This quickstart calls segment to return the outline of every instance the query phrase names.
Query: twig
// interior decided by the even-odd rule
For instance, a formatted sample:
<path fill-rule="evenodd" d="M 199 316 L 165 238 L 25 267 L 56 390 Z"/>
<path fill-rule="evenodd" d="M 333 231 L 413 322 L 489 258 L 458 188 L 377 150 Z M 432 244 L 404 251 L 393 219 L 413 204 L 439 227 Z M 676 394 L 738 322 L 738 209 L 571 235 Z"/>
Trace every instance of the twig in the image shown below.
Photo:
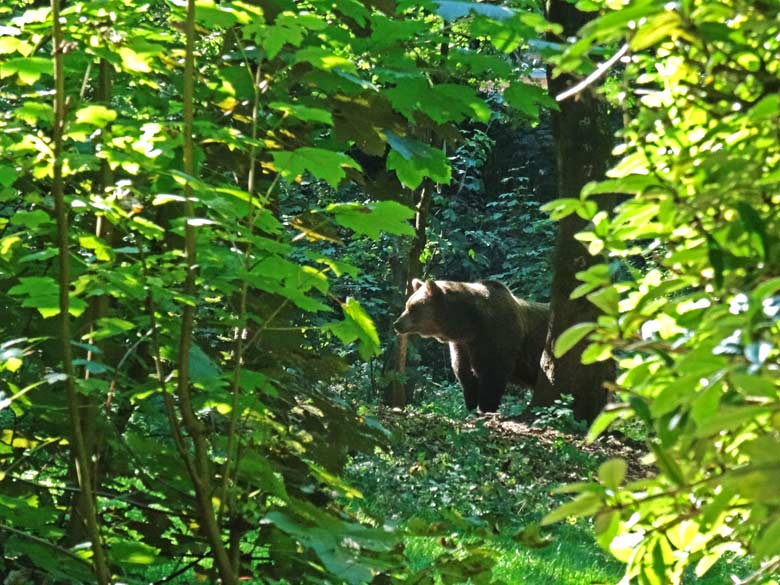
<path fill-rule="evenodd" d="M 88 566 L 90 566 L 89 562 L 83 558 L 60 546 L 36 536 L 6 525 L 0 523 L 0 530 L 4 530 L 52 549 L 70 558 Z"/>
<path fill-rule="evenodd" d="M 571 88 L 559 94 L 555 98 L 557 102 L 561 102 L 581 92 L 598 79 L 605 74 L 608 69 L 628 52 L 629 47 L 626 43 L 609 59 L 598 66 L 595 71 L 590 74 L 583 80 Z"/>

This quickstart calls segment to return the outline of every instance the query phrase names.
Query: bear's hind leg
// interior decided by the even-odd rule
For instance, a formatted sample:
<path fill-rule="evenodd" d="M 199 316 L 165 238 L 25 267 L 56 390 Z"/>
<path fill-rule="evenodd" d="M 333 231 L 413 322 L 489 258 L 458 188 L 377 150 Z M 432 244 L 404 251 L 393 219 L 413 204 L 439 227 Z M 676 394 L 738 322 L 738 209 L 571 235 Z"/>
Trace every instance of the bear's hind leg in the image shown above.
<path fill-rule="evenodd" d="M 496 356 L 482 356 L 474 369 L 479 382 L 478 403 L 480 411 L 485 412 L 494 412 L 498 410 L 502 398 L 510 377 L 511 369 L 507 360 L 496 359 Z"/>
<path fill-rule="evenodd" d="M 470 359 L 467 350 L 465 346 L 449 343 L 452 368 L 462 388 L 465 404 L 468 410 L 472 410 L 476 409 L 479 403 L 479 392 L 480 384 L 473 372 Z"/>
<path fill-rule="evenodd" d="M 494 412 L 498 410 L 500 403 L 508 381 L 506 376 L 496 372 L 480 373 L 479 409 L 483 412 Z"/>

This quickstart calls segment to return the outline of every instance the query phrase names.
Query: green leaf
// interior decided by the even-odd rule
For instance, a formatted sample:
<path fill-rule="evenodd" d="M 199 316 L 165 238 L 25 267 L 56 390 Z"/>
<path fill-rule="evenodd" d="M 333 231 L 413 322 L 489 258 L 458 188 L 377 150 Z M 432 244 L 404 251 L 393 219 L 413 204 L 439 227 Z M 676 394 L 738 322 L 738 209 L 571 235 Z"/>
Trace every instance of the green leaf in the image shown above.
<path fill-rule="evenodd" d="M 759 559 L 767 559 L 780 554 L 780 519 L 777 519 L 767 526 L 753 544 L 752 553 Z"/>
<path fill-rule="evenodd" d="M 49 214 L 39 209 L 29 211 L 18 211 L 11 216 L 10 224 L 17 225 L 25 227 L 31 230 L 35 230 L 42 225 L 52 223 L 52 220 Z"/>
<path fill-rule="evenodd" d="M 556 221 L 565 217 L 575 212 L 580 207 L 582 203 L 579 199 L 571 198 L 559 198 L 547 203 L 540 208 L 541 210 L 550 214 L 551 220 Z"/>
<path fill-rule="evenodd" d="M 484 123 L 490 119 L 491 111 L 482 98 L 477 94 L 475 89 L 465 85 L 449 84 L 439 84 L 431 85 L 425 78 L 399 79 L 394 88 L 386 89 L 385 94 L 389 99 L 395 109 L 402 113 L 410 122 L 414 123 L 418 112 L 423 112 L 439 125 L 449 122 L 460 122 L 468 118 L 474 119 Z"/>
<path fill-rule="evenodd" d="M 105 317 L 97 320 L 94 330 L 84 335 L 82 339 L 93 342 L 98 341 L 133 330 L 137 327 L 134 323 L 115 317 Z"/>
<path fill-rule="evenodd" d="M 327 207 L 326 211 L 333 213 L 337 222 L 341 225 L 352 230 L 357 234 L 365 235 L 377 241 L 382 233 L 413 236 L 415 232 L 409 221 L 415 216 L 415 212 L 407 207 L 395 201 L 381 201 L 364 204 L 353 203 L 333 204 Z"/>
<path fill-rule="evenodd" d="M 13 116 L 17 119 L 22 121 L 32 126 L 50 124 L 53 122 L 54 116 L 53 110 L 50 104 L 27 101 L 13 111 Z"/>
<path fill-rule="evenodd" d="M 348 345 L 357 340 L 359 353 L 365 361 L 373 355 L 379 355 L 380 345 L 379 338 L 373 322 L 357 300 L 348 297 L 346 302 L 342 304 L 342 309 L 345 319 L 339 322 L 328 323 L 323 326 L 323 330 L 328 331 L 336 335 L 343 344 Z"/>
<path fill-rule="evenodd" d="M 16 180 L 18 175 L 14 166 L 6 164 L 2 164 L 0 167 L 0 187 L 10 187 Z"/>
<path fill-rule="evenodd" d="M 640 51 L 657 44 L 667 38 L 675 36 L 681 31 L 682 22 L 678 11 L 672 10 L 668 10 L 647 18 L 644 23 L 636 32 L 631 39 L 629 44 L 632 51 Z"/>
<path fill-rule="evenodd" d="M 276 151 L 272 153 L 274 165 L 279 171 L 282 177 L 290 181 L 296 180 L 307 171 L 317 178 L 325 180 L 331 187 L 336 188 L 340 182 L 346 175 L 344 168 L 350 168 L 361 170 L 360 165 L 351 158 L 343 153 L 312 147 L 302 147 L 292 151 Z"/>
<path fill-rule="evenodd" d="M 596 323 L 587 322 L 577 324 L 569 328 L 565 331 L 556 339 L 553 352 L 555 357 L 559 358 L 563 355 L 590 333 L 597 327 Z"/>
<path fill-rule="evenodd" d="M 21 84 L 26 85 L 31 85 L 37 82 L 42 75 L 53 76 L 53 63 L 51 59 L 40 57 L 25 57 L 21 58 L 16 58 L 0 61 L 0 80 L 16 74 Z"/>
<path fill-rule="evenodd" d="M 110 246 L 106 244 L 103 240 L 94 235 L 79 236 L 79 243 L 82 248 L 94 251 L 96 259 L 100 261 L 110 261 L 112 258 L 113 251 Z"/>
<path fill-rule="evenodd" d="M 449 183 L 451 179 L 451 169 L 445 155 L 441 150 L 431 147 L 413 139 L 401 137 L 387 130 L 386 135 L 391 148 L 387 158 L 387 168 L 395 171 L 400 181 L 406 186 L 412 189 L 417 188 L 426 176 L 439 183 Z"/>
<path fill-rule="evenodd" d="M 558 109 L 557 103 L 548 93 L 545 89 L 539 86 L 518 81 L 513 81 L 503 92 L 504 100 L 513 108 L 519 111 L 531 119 L 535 120 L 538 119 L 540 108 L 545 108 Z"/>
<path fill-rule="evenodd" d="M 562 505 L 546 515 L 541 521 L 542 527 L 570 517 L 580 517 L 594 514 L 600 510 L 603 506 L 601 498 L 598 494 L 590 491 L 581 494 L 571 501 Z"/>
<path fill-rule="evenodd" d="M 761 120 L 767 118 L 777 118 L 780 114 L 780 95 L 773 93 L 762 98 L 753 106 L 749 112 L 750 118 L 754 120 Z"/>
<path fill-rule="evenodd" d="M 727 431 L 734 430 L 766 417 L 771 411 L 770 406 L 758 405 L 750 406 L 724 407 L 712 417 L 701 422 L 696 430 L 694 436 L 701 438 L 717 434 L 723 431 Z"/>
<path fill-rule="evenodd" d="M 313 121 L 323 123 L 333 127 L 333 118 L 331 112 L 327 110 L 295 104 L 280 102 L 273 102 L 269 104 L 270 108 L 283 112 L 286 116 L 290 116 L 298 119 L 302 121 Z"/>
<path fill-rule="evenodd" d="M 218 364 L 213 361 L 203 350 L 198 344 L 193 343 L 190 347 L 189 352 L 189 374 L 192 382 L 208 388 L 213 388 L 220 384 L 221 371 Z"/>
<path fill-rule="evenodd" d="M 610 550 L 610 545 L 614 539 L 618 534 L 620 526 L 620 512 L 616 510 L 604 510 L 596 515 L 594 522 L 594 531 L 597 541 L 602 548 L 608 551 Z"/>
<path fill-rule="evenodd" d="M 617 290 L 614 286 L 608 286 L 598 291 L 588 294 L 586 298 L 600 309 L 607 315 L 618 315 L 618 304 L 620 299 Z"/>
<path fill-rule="evenodd" d="M 770 242 L 767 234 L 764 220 L 752 206 L 745 202 L 737 202 L 736 206 L 743 224 L 748 231 L 758 235 L 760 243 L 759 252 L 765 261 L 770 248 Z"/>
<path fill-rule="evenodd" d="M 110 557 L 116 562 L 124 564 L 147 565 L 154 563 L 161 550 L 138 541 L 124 540 L 116 540 L 109 544 Z"/>
<path fill-rule="evenodd" d="M 627 467 L 626 460 L 615 458 L 607 461 L 601 464 L 598 469 L 598 476 L 602 484 L 609 489 L 616 491 L 625 478 Z"/>
<path fill-rule="evenodd" d="M 780 394 L 780 390 L 770 379 L 755 375 L 741 374 L 732 374 L 730 378 L 733 384 L 743 393 L 748 396 L 755 396 L 775 399 Z"/>
<path fill-rule="evenodd" d="M 674 456 L 662 447 L 655 443 L 651 443 L 650 447 L 656 459 L 656 463 L 661 471 L 674 483 L 681 486 L 685 484 L 685 478 L 682 470 L 674 459 Z"/>
<path fill-rule="evenodd" d="M 82 123 L 91 125 L 100 128 L 102 128 L 117 119 L 117 112 L 102 105 L 90 105 L 79 109 L 75 113 L 75 118 L 77 123 Z"/>
<path fill-rule="evenodd" d="M 621 408 L 610 408 L 601 412 L 592 424 L 588 432 L 586 439 L 587 443 L 592 443 L 603 431 L 607 429 L 612 422 L 618 418 L 624 417 L 628 409 L 624 406 Z"/>
<path fill-rule="evenodd" d="M 12 288 L 7 292 L 12 295 L 23 296 L 22 307 L 36 308 L 44 318 L 56 316 L 59 312 L 59 284 L 51 277 L 20 277 L 20 283 Z M 77 317 L 83 313 L 87 305 L 83 300 L 71 295 L 69 310 L 69 314 Z"/>

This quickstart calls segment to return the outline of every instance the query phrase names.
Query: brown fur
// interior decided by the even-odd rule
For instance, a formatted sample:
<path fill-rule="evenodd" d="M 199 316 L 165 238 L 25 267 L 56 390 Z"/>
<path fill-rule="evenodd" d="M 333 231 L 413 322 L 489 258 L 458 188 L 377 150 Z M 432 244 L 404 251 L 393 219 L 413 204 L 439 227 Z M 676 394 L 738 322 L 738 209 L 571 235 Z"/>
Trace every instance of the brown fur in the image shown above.
<path fill-rule="evenodd" d="M 407 301 L 405 309 L 394 325 L 397 332 L 436 338 L 440 343 L 449 343 L 452 367 L 463 389 L 466 406 L 488 412 L 497 410 L 508 381 L 533 388 L 539 369 L 539 362 L 545 343 L 549 319 L 549 307 L 545 304 L 528 302 L 516 297 L 501 283 L 494 281 L 470 283 L 450 281 L 422 281 L 415 279 L 412 294 Z"/>

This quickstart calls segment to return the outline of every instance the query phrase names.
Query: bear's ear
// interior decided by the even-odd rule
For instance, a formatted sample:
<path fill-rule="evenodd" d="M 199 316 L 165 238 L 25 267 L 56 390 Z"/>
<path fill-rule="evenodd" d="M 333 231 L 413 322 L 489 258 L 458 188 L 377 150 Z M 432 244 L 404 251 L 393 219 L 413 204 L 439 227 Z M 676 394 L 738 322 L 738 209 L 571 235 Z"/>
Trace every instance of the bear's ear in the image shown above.
<path fill-rule="evenodd" d="M 442 290 L 434 280 L 430 280 L 426 282 L 428 292 L 430 296 L 435 297 L 441 294 Z"/>
<path fill-rule="evenodd" d="M 415 292 L 426 283 L 420 279 L 414 278 L 412 282 L 412 291 Z"/>

